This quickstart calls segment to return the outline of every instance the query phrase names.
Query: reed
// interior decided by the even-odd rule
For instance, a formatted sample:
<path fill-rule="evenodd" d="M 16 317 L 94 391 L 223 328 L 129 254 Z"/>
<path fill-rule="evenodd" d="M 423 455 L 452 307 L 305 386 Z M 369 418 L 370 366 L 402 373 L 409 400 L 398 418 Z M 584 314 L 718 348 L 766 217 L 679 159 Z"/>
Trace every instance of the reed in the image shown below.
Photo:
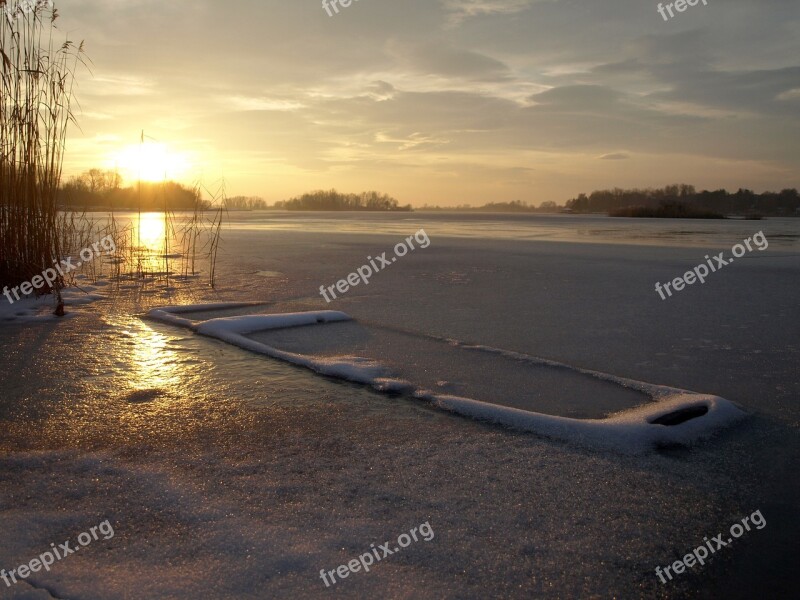
<path fill-rule="evenodd" d="M 71 241 L 69 237 L 87 231 L 73 217 L 58 216 L 57 192 L 61 177 L 67 126 L 75 121 L 73 113 L 75 72 L 80 65 L 85 65 L 83 44 L 76 46 L 70 41 L 56 42 L 58 11 L 39 4 L 31 11 L 24 11 L 7 0 L 0 1 L 0 284 L 14 286 L 33 277 L 62 257 Z M 64 282 L 59 280 L 50 291 L 56 293 L 60 304 L 60 290 Z"/>

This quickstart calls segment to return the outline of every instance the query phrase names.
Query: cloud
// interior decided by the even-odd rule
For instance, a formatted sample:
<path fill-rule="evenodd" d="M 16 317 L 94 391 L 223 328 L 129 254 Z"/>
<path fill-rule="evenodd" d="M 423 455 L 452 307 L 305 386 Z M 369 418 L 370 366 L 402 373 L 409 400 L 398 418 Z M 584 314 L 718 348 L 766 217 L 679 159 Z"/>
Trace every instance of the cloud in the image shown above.
<path fill-rule="evenodd" d="M 800 66 L 786 68 L 739 71 L 688 71 L 681 75 L 672 77 L 672 89 L 654 93 L 653 98 L 691 102 L 705 106 L 716 107 L 758 113 L 767 116 L 778 112 L 796 117 L 800 116 L 796 106 L 783 106 L 777 101 L 800 86 Z"/>
<path fill-rule="evenodd" d="M 780 93 L 776 96 L 776 100 L 783 102 L 795 102 L 800 101 L 800 88 L 794 88 Z"/>
<path fill-rule="evenodd" d="M 443 4 L 445 8 L 450 14 L 448 18 L 448 24 L 452 26 L 456 26 L 467 19 L 477 17 L 489 15 L 502 15 L 515 14 L 527 10 L 534 4 L 543 0 L 443 0 Z"/>
<path fill-rule="evenodd" d="M 409 46 L 396 42 L 388 44 L 389 50 L 398 62 L 417 73 L 440 76 L 444 78 L 480 81 L 499 81 L 509 79 L 510 75 L 508 67 L 500 61 L 481 53 L 452 46 L 440 41 L 413 46 Z"/>
<path fill-rule="evenodd" d="M 581 110 L 600 111 L 616 105 L 622 96 L 621 92 L 599 85 L 572 85 L 558 87 L 530 96 L 529 100 L 536 105 L 547 107 L 562 111 Z"/>
<path fill-rule="evenodd" d="M 381 143 L 390 143 L 396 145 L 399 150 L 408 150 L 417 148 L 422 146 L 441 145 L 447 144 L 449 140 L 443 139 L 437 139 L 436 137 L 418 132 L 413 132 L 404 137 L 392 137 L 390 133 L 380 132 L 375 135 L 376 142 Z"/>
<path fill-rule="evenodd" d="M 611 153 L 609 154 L 605 154 L 599 157 L 600 160 L 625 160 L 630 158 L 629 154 L 623 153 Z"/>
<path fill-rule="evenodd" d="M 233 110 L 250 111 L 292 111 L 297 110 L 303 107 L 302 103 L 290 100 L 284 99 L 260 97 L 234 96 L 221 98 L 222 102 Z"/>
<path fill-rule="evenodd" d="M 156 82 L 151 78 L 140 75 L 125 75 L 97 74 L 87 80 L 82 86 L 81 90 L 83 94 L 99 96 L 123 96 L 123 97 L 152 95 L 156 93 Z"/>
<path fill-rule="evenodd" d="M 390 99 L 394 96 L 395 90 L 394 86 L 384 81 L 374 81 L 367 88 L 367 93 L 371 95 L 375 99 L 381 101 Z"/>

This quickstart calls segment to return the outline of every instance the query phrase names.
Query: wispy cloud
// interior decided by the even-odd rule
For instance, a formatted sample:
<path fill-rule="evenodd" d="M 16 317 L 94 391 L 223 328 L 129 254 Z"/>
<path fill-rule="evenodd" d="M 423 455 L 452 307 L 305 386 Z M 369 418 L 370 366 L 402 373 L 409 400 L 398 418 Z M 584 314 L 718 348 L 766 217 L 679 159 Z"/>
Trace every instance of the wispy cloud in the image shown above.
<path fill-rule="evenodd" d="M 283 99 L 260 97 L 236 96 L 230 96 L 220 100 L 232 110 L 243 111 L 294 111 L 303 108 L 303 104 L 299 102 L 291 100 Z"/>
<path fill-rule="evenodd" d="M 442 0 L 444 8 L 449 12 L 449 25 L 457 25 L 469 18 L 490 15 L 503 15 L 519 13 L 528 9 L 534 4 L 539 2 L 548 1 L 553 2 L 559 0 Z"/>

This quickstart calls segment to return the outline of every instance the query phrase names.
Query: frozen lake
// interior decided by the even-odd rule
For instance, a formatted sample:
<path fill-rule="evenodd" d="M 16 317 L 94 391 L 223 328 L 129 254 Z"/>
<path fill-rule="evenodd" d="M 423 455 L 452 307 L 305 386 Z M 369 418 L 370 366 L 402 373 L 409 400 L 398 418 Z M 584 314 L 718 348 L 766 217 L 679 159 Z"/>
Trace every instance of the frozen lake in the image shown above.
<path fill-rule="evenodd" d="M 418 211 L 411 213 L 358 213 L 357 218 L 349 212 L 335 213 L 270 211 L 266 212 L 233 212 L 229 214 L 228 225 L 230 229 L 243 230 L 293 231 L 311 233 L 379 233 L 407 235 L 408 230 L 423 227 L 431 236 L 505 240 L 556 241 L 583 243 L 607 243 L 618 244 L 704 247 L 733 240 L 738 241 L 763 229 L 774 246 L 797 248 L 800 241 L 797 219 L 787 218 L 772 218 L 760 221 L 730 220 L 610 218 L 602 215 L 527 214 L 435 212 Z"/>
<path fill-rule="evenodd" d="M 0 597 L 120 598 L 135 589 L 139 598 L 195 598 L 326 597 L 318 570 L 333 567 L 428 520 L 436 539 L 417 544 L 336 586 L 337 595 L 436 598 L 535 597 L 790 597 L 798 591 L 792 572 L 796 561 L 800 396 L 800 282 L 800 222 L 787 219 L 712 222 L 608 219 L 604 217 L 475 215 L 433 213 L 350 215 L 234 213 L 223 234 L 215 292 L 197 285 L 113 290 L 72 319 L 54 325 L 5 323 L 0 329 L 0 451 L 0 529 L 7 532 L 0 550 L 0 566 L 9 569 L 108 517 L 117 535 L 31 578 L 35 588 L 0 586 Z M 437 338 L 496 348 L 635 380 L 720 396 L 740 405 L 751 417 L 697 447 L 667 449 L 635 457 L 597 451 L 436 411 L 412 399 L 391 397 L 358 385 L 329 378 L 140 316 L 154 306 L 215 301 L 263 301 L 254 312 L 344 311 L 357 322 L 325 325 L 332 333 L 322 337 L 299 330 L 254 335 L 286 351 L 311 351 L 324 356 L 373 352 L 428 386 L 567 416 L 589 418 L 638 403 L 640 399 L 534 368 L 518 371 L 496 358 L 443 347 Z M 758 509 L 768 525 L 741 538 L 705 566 L 663 586 L 653 572 Z M 763 229 L 770 248 L 754 252 L 663 301 L 653 289 Z M 431 240 L 327 304 L 318 289 L 335 283 L 423 227 Z"/>

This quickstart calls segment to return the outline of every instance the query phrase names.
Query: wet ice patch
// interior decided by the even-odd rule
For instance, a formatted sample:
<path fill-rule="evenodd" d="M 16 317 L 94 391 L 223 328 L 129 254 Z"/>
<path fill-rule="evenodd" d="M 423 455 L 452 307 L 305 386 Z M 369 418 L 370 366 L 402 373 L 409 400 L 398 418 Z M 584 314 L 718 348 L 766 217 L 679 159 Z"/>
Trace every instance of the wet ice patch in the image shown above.
<path fill-rule="evenodd" d="M 127 394 L 124 398 L 126 402 L 133 404 L 140 404 L 152 402 L 163 395 L 163 390 L 157 389 L 146 389 L 144 390 L 136 390 Z"/>

